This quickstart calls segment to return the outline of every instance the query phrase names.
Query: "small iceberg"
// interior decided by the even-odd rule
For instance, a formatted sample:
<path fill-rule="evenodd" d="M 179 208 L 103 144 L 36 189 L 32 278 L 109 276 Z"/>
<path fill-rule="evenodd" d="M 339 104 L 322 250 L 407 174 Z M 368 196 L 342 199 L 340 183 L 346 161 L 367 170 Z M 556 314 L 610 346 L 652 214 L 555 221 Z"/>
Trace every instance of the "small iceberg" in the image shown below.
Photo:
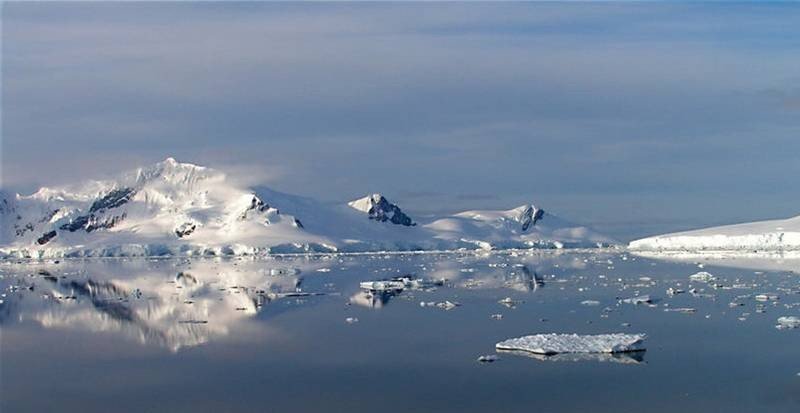
<path fill-rule="evenodd" d="M 410 289 L 421 290 L 430 289 L 444 285 L 444 280 L 424 279 L 415 278 L 412 276 L 403 276 L 401 277 L 396 277 L 389 280 L 369 281 L 364 281 L 359 284 L 360 288 L 366 290 L 370 291 L 389 292 L 393 291 L 398 292 L 407 288 Z"/>
<path fill-rule="evenodd" d="M 695 273 L 689 276 L 690 281 L 701 282 L 708 282 L 713 281 L 717 278 L 716 277 L 708 272 L 704 271 L 703 271 Z"/>
<path fill-rule="evenodd" d="M 498 360 L 498 357 L 495 355 L 482 355 L 477 358 L 477 362 L 484 363 L 492 363 Z"/>
<path fill-rule="evenodd" d="M 792 316 L 782 316 L 777 319 L 777 323 L 776 328 L 781 329 L 791 329 L 800 328 L 800 317 Z"/>
<path fill-rule="evenodd" d="M 382 292 L 397 291 L 401 291 L 405 288 L 405 284 L 400 281 L 366 281 L 359 284 L 360 288 L 366 290 L 371 291 Z"/>
<path fill-rule="evenodd" d="M 623 299 L 621 301 L 622 303 L 638 305 L 643 304 L 649 304 L 653 303 L 653 299 L 648 295 L 641 295 L 643 296 L 639 296 Z"/>
<path fill-rule="evenodd" d="M 515 351 L 523 351 L 543 355 L 552 355 L 566 353 L 620 353 L 640 351 L 645 350 L 642 342 L 646 339 L 646 334 L 630 334 L 618 333 L 593 335 L 561 334 L 550 333 L 525 336 L 506 340 L 496 344 L 496 350 Z"/>

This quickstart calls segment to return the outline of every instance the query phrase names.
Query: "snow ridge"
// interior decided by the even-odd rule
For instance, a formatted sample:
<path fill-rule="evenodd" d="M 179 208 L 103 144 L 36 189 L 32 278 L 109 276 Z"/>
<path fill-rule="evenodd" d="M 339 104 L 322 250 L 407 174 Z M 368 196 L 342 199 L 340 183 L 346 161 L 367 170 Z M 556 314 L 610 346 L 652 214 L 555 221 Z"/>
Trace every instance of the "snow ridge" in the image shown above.
<path fill-rule="evenodd" d="M 654 236 L 633 241 L 628 245 L 630 249 L 636 251 L 662 251 L 666 252 L 687 251 L 783 251 L 800 250 L 800 216 L 787 219 L 763 221 L 715 227 L 697 230 Z"/>
<path fill-rule="evenodd" d="M 346 204 L 332 205 L 263 188 L 255 190 L 232 184 L 220 171 L 167 158 L 163 161 L 122 174 L 116 179 L 56 188 L 43 188 L 28 197 L 0 192 L 0 258 L 37 258 L 56 257 L 257 255 L 279 253 L 398 251 L 478 249 L 591 247 L 610 245 L 613 241 L 587 228 L 566 222 L 531 205 L 524 205 L 508 211 L 468 211 L 417 223 L 398 206 L 380 194 L 373 194 Z"/>

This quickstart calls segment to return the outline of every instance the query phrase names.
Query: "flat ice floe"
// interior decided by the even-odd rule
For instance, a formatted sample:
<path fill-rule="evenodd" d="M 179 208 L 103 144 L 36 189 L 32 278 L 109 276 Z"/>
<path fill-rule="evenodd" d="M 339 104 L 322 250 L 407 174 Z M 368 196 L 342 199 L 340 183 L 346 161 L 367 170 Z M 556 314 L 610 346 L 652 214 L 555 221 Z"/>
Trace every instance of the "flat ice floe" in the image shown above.
<path fill-rule="evenodd" d="M 496 350 L 515 351 L 523 351 L 543 355 L 552 355 L 566 353 L 619 353 L 639 351 L 645 350 L 642 342 L 646 339 L 646 334 L 628 334 L 618 333 L 593 335 L 561 334 L 550 333 L 525 336 L 506 340 L 496 344 Z"/>

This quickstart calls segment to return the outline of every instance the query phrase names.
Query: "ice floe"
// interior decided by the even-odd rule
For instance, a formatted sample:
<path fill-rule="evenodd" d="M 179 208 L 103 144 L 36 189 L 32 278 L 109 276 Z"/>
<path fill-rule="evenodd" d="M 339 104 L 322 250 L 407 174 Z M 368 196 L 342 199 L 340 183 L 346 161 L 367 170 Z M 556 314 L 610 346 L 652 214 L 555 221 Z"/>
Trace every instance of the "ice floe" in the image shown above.
<path fill-rule="evenodd" d="M 792 316 L 784 316 L 778 318 L 776 328 L 781 329 L 791 329 L 800 328 L 800 317 Z"/>
<path fill-rule="evenodd" d="M 619 333 L 590 335 L 549 333 L 530 335 L 506 340 L 496 344 L 496 350 L 524 351 L 536 354 L 551 355 L 565 353 L 617 353 L 639 351 L 645 350 L 642 342 L 646 339 L 646 334 L 629 334 Z"/>

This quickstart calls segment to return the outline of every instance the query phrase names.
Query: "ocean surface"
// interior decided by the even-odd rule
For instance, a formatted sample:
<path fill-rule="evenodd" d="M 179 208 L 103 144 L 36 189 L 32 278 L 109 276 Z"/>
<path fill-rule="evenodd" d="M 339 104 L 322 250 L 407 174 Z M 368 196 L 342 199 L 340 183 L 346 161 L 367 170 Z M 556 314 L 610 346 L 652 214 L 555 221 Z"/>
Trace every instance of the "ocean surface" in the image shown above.
<path fill-rule="evenodd" d="M 263 412 L 377 411 L 386 412 L 609 412 L 632 411 L 665 412 L 800 412 L 800 329 L 776 329 L 779 316 L 800 316 L 800 261 L 780 258 L 750 259 L 696 257 L 644 258 L 621 252 L 547 252 L 445 253 L 220 259 L 122 259 L 0 263 L 0 412 L 144 412 Z M 550 332 L 588 334 L 621 332 L 646 334 L 646 352 L 615 356 L 573 357 L 496 353 L 495 343 L 513 337 Z M 360 282 L 404 277 L 408 285 L 401 290 L 381 293 L 360 288 Z M 690 281 L 689 276 L 703 270 L 715 278 L 708 281 Z M 651 303 L 629 304 L 621 300 L 649 295 Z M 481 355 L 498 355 L 492 364 L 476 361 Z"/>

